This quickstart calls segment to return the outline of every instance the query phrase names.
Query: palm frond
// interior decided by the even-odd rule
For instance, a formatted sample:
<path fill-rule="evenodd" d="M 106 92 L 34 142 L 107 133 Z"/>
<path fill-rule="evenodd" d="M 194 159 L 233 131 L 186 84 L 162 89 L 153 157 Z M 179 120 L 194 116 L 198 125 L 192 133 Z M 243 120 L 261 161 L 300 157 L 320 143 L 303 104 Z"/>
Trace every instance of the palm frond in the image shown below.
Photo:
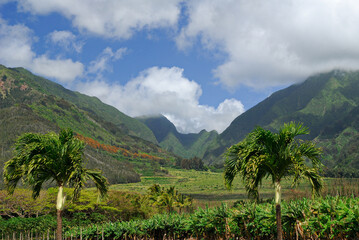
<path fill-rule="evenodd" d="M 106 195 L 108 191 L 109 184 L 106 178 L 102 175 L 101 171 L 91 170 L 86 170 L 86 175 L 94 182 L 96 187 L 100 194 L 101 198 L 104 198 Z"/>
<path fill-rule="evenodd" d="M 323 182 L 322 178 L 319 174 L 318 170 L 315 168 L 307 168 L 306 171 L 303 172 L 304 177 L 308 179 L 311 185 L 312 189 L 312 195 L 314 198 L 314 195 L 320 195 L 320 192 L 323 186 Z"/>

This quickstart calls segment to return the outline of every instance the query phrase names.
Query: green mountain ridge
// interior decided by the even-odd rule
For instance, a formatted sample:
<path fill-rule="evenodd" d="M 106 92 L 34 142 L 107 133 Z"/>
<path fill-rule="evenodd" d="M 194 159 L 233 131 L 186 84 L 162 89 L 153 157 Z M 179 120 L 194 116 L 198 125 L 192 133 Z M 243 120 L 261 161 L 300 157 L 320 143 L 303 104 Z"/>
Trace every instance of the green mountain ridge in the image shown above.
<path fill-rule="evenodd" d="M 144 123 L 151 129 L 160 145 L 165 150 L 173 152 L 175 154 L 185 158 L 190 158 L 197 157 L 202 158 L 206 150 L 213 141 L 219 134 L 215 131 L 209 131 L 203 130 L 198 133 L 191 133 L 187 134 L 179 133 L 176 128 L 174 124 L 169 121 L 166 117 L 162 115 L 156 116 L 148 116 L 138 117 L 137 119 Z"/>
<path fill-rule="evenodd" d="M 109 105 L 104 104 L 96 98 L 91 97 L 65 89 L 60 85 L 34 75 L 22 68 L 7 68 L 0 65 L 0 168 L 12 155 L 11 148 L 16 138 L 25 132 L 36 132 L 45 133 L 49 131 L 58 132 L 60 128 L 71 128 L 78 134 L 89 141 L 85 154 L 88 160 L 87 165 L 96 168 L 100 168 L 108 178 L 111 183 L 140 182 L 140 174 L 153 174 L 161 171 L 161 165 L 175 161 L 176 156 L 163 150 L 156 144 L 157 142 L 151 130 L 138 120 L 130 118 Z M 118 151 L 110 150 L 109 146 L 118 149 Z"/>
<path fill-rule="evenodd" d="M 118 127 L 124 132 L 130 135 L 136 136 L 152 142 L 157 143 L 156 139 L 151 130 L 147 128 L 144 124 L 137 120 L 126 115 L 119 111 L 115 108 L 109 105 L 105 104 L 95 97 L 91 97 L 80 93 L 69 90 L 58 84 L 41 77 L 36 76 L 27 70 L 23 68 L 16 68 L 12 70 L 17 72 L 21 75 L 25 75 L 27 84 L 31 85 L 32 88 L 36 89 L 41 92 L 48 95 L 53 95 L 63 99 L 74 104 L 79 108 L 90 113 L 100 116 L 107 121 L 113 123 Z M 5 67 L 0 65 L 0 70 Z"/>
<path fill-rule="evenodd" d="M 328 169 L 353 169 L 359 173 L 359 151 L 357 147 L 359 143 L 359 71 L 345 71 L 337 70 L 312 76 L 300 83 L 274 93 L 266 99 L 236 118 L 224 132 L 219 134 L 215 131 L 185 134 L 179 133 L 174 125 L 163 115 L 132 118 L 94 97 L 71 91 L 58 84 L 37 76 L 22 68 L 6 68 L 0 64 L 0 166 L 11 157 L 11 147 L 16 138 L 22 133 L 30 131 L 39 132 L 57 131 L 64 127 L 71 127 L 74 131 L 90 141 L 120 149 L 118 153 L 112 153 L 88 147 L 86 153 L 89 160 L 88 165 L 100 167 L 110 178 L 111 183 L 139 181 L 139 174 L 161 174 L 161 166 L 175 163 L 176 155 L 186 158 L 200 157 L 208 165 L 223 165 L 223 154 L 228 147 L 240 141 L 257 126 L 276 131 L 283 123 L 291 121 L 301 122 L 310 129 L 311 133 L 306 138 L 317 142 L 324 150 L 323 162 Z"/>
<path fill-rule="evenodd" d="M 311 133 L 306 138 L 317 141 L 324 151 L 323 162 L 327 167 L 332 168 L 348 167 L 359 169 L 359 150 L 353 145 L 358 144 L 359 121 L 359 71 L 347 71 L 335 70 L 330 72 L 315 75 L 309 78 L 305 81 L 274 93 L 269 97 L 233 120 L 229 127 L 222 133 L 207 151 L 204 156 L 205 162 L 209 164 L 224 162 L 221 156 L 227 147 L 240 141 L 253 129 L 257 126 L 261 126 L 267 129 L 274 130 L 278 130 L 283 123 L 291 121 L 301 122 L 310 129 Z"/>

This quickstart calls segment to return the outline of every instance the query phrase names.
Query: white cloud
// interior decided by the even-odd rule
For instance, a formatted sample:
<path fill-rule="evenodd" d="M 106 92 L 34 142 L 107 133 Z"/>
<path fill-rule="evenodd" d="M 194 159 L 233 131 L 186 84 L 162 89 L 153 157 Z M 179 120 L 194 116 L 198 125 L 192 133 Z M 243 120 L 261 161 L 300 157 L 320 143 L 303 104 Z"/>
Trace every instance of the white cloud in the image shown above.
<path fill-rule="evenodd" d="M 291 0 L 287 1 L 275 0 L 262 1 L 258 0 L 227 0 L 223 1 L 209 0 L 187 1 L 189 24 L 183 28 L 176 41 L 179 48 L 183 49 L 187 48 L 198 39 L 205 48 L 222 52 L 227 55 L 226 62 L 214 69 L 214 73 L 221 83 L 228 87 L 234 87 L 242 84 L 256 88 L 280 85 L 302 80 L 309 75 L 316 72 L 325 71 L 335 68 L 357 69 L 359 65 L 359 46 L 357 42 L 359 38 L 359 5 L 357 0 L 305 0 L 301 1 Z"/>
<path fill-rule="evenodd" d="M 31 62 L 35 55 L 31 48 L 32 38 L 32 33 L 30 29 L 23 25 L 19 25 L 9 26 L 5 21 L 0 18 L 0 61 L 4 64 L 10 66 L 28 66 Z"/>
<path fill-rule="evenodd" d="M 54 78 L 58 80 L 63 83 L 68 83 L 73 81 L 77 77 L 81 76 L 83 72 L 83 64 L 79 62 L 74 62 L 70 59 L 58 59 L 54 60 L 50 59 L 43 55 L 42 56 L 35 58 L 32 63 L 31 69 L 35 72 L 43 76 Z"/>
<path fill-rule="evenodd" d="M 144 29 L 152 29 L 166 27 L 172 27 L 176 25 L 180 14 L 180 2 L 183 0 L 130 0 L 106 0 L 102 1 L 94 0 L 82 0 L 78 1 L 68 0 L 20 0 L 19 5 L 22 10 L 30 12 L 34 14 L 48 14 L 56 11 L 72 21 L 73 25 L 81 30 L 85 30 L 98 35 L 114 38 L 123 39 L 129 39 L 136 31 Z"/>
<path fill-rule="evenodd" d="M 121 111 L 133 117 L 144 115 L 162 114 L 169 118 L 176 126 L 179 131 L 187 133 L 190 132 L 197 132 L 203 129 L 212 130 L 214 129 L 221 133 L 235 117 L 244 112 L 244 108 L 241 102 L 234 99 L 228 99 L 223 102 L 216 108 L 204 105 L 200 105 L 198 100 L 202 93 L 200 85 L 193 81 L 191 81 L 183 76 L 183 69 L 175 67 L 169 68 L 152 67 L 140 73 L 138 77 L 134 78 L 125 85 L 110 84 L 100 80 L 79 84 L 78 89 L 86 94 L 99 97 L 103 101 L 118 108 Z"/>
<path fill-rule="evenodd" d="M 110 47 L 106 47 L 102 52 L 97 58 L 96 60 L 90 62 L 90 64 L 88 68 L 88 72 L 94 74 L 98 74 L 97 78 L 101 77 L 103 72 L 106 71 L 112 71 L 112 66 L 110 63 L 116 60 L 118 60 L 122 58 L 127 51 L 127 48 L 121 48 L 117 49 L 114 53 L 113 51 Z"/>
<path fill-rule="evenodd" d="M 0 62 L 8 67 L 22 67 L 27 68 L 37 74 L 41 74 L 42 76 L 54 78 L 62 82 L 70 82 L 83 74 L 83 64 L 79 62 L 74 62 L 70 59 L 50 59 L 45 55 L 38 56 L 32 49 L 32 44 L 34 40 L 31 29 L 23 25 L 8 25 L 5 21 L 0 18 Z"/>
<path fill-rule="evenodd" d="M 67 51 L 74 50 L 79 53 L 80 53 L 84 44 L 81 42 L 77 41 L 76 36 L 72 33 L 68 31 L 58 31 L 56 30 L 52 32 L 49 35 L 50 40 L 55 44 L 57 44 L 63 48 Z"/>

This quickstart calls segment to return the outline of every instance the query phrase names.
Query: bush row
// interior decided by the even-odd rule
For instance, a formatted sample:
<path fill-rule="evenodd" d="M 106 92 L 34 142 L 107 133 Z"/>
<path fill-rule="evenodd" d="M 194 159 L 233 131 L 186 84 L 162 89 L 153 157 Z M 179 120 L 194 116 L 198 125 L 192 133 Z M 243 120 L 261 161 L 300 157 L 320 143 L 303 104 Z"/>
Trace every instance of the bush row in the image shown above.
<path fill-rule="evenodd" d="M 273 202 L 257 204 L 251 202 L 243 201 L 238 203 L 236 207 L 229 208 L 225 205 L 213 208 L 198 209 L 191 214 L 180 214 L 176 213 L 162 214 L 157 214 L 148 219 L 112 222 L 91 225 L 79 227 L 73 223 L 65 222 L 65 236 L 86 239 L 101 239 L 102 235 L 106 239 L 183 239 L 193 238 L 202 239 L 275 239 L 276 229 L 275 211 Z M 305 198 L 296 200 L 282 202 L 282 221 L 284 233 L 284 239 L 359 239 L 359 198 L 349 197 L 327 197 L 314 200 Z M 36 226 L 41 229 L 54 228 L 55 219 L 48 216 L 30 219 L 20 218 L 0 221 L 0 229 L 3 233 L 9 229 L 23 231 Z"/>
<path fill-rule="evenodd" d="M 134 220 L 123 222 L 109 223 L 99 226 L 94 225 L 88 228 L 83 231 L 83 239 L 93 239 L 102 235 L 107 239 L 137 239 L 141 238 L 162 239 L 186 239 L 191 237 L 201 239 L 275 239 L 276 229 L 275 211 L 273 203 L 267 203 L 257 204 L 249 202 L 242 202 L 234 208 L 229 208 L 225 205 L 215 208 L 197 209 L 193 214 L 160 214 L 146 220 Z M 282 219 L 284 234 L 284 239 L 359 239 L 359 198 L 341 197 L 327 197 L 315 200 L 305 199 L 295 200 L 283 202 L 282 207 Z"/>

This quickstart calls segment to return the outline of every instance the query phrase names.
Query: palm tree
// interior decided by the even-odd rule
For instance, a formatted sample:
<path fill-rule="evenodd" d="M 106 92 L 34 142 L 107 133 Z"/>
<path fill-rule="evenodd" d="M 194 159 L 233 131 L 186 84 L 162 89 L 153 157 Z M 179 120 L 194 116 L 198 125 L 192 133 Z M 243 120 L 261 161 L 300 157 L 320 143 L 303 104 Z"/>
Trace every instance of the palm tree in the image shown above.
<path fill-rule="evenodd" d="M 83 160 L 84 143 L 76 138 L 75 138 L 71 129 L 60 130 L 59 135 L 51 132 L 47 134 L 26 133 L 19 137 L 15 144 L 14 157 L 5 163 L 4 172 L 4 181 L 10 194 L 13 193 L 20 179 L 21 179 L 32 188 L 32 195 L 34 199 L 38 197 L 43 183 L 50 180 L 56 183 L 59 189 L 56 202 L 57 216 L 57 239 L 62 239 L 62 211 L 64 207 L 65 199 L 64 186 L 74 187 L 73 195 L 73 199 L 78 198 L 80 191 L 84 186 L 88 179 L 92 179 L 102 198 L 106 195 L 108 188 L 108 183 L 106 178 L 102 176 L 100 171 L 91 170 L 84 168 L 82 164 Z"/>
<path fill-rule="evenodd" d="M 321 166 L 319 158 L 321 154 L 321 150 L 315 146 L 314 142 L 299 140 L 297 136 L 309 133 L 308 129 L 301 124 L 292 122 L 283 126 L 278 133 L 273 133 L 260 127 L 257 128 L 247 135 L 245 139 L 237 144 L 232 146 L 227 150 L 226 156 L 224 176 L 226 187 L 231 188 L 235 176 L 239 174 L 242 178 L 248 195 L 258 200 L 258 188 L 264 178 L 270 177 L 275 189 L 276 218 L 277 224 L 277 239 L 282 240 L 281 209 L 281 180 L 288 176 L 294 176 L 292 186 L 296 186 L 302 178 L 308 179 L 312 187 L 312 194 L 318 193 L 322 186 L 322 180 L 319 174 L 319 170 Z M 310 167 L 306 162 L 310 162 Z"/>

